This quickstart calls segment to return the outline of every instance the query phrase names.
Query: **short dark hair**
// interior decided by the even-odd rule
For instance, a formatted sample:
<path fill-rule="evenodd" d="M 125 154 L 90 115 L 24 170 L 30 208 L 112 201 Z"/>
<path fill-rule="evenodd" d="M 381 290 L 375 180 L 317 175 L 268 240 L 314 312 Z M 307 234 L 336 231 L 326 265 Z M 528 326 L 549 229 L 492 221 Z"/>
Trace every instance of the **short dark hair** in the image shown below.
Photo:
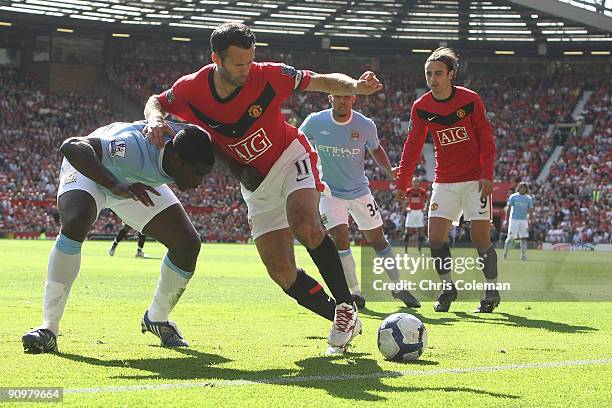
<path fill-rule="evenodd" d="M 183 161 L 196 164 L 203 164 L 212 166 L 214 163 L 214 157 L 213 148 L 210 136 L 207 132 L 199 128 L 192 126 L 188 126 L 176 133 L 171 143 L 166 146 L 179 156 Z"/>
<path fill-rule="evenodd" d="M 213 31 L 210 38 L 211 50 L 221 56 L 231 45 L 246 49 L 252 48 L 256 41 L 255 36 L 252 32 L 249 27 L 241 23 L 225 23 Z"/>
<path fill-rule="evenodd" d="M 443 62 L 447 67 L 449 72 L 453 71 L 455 72 L 454 77 L 456 77 L 458 73 L 459 67 L 459 57 L 452 48 L 446 47 L 439 47 L 430 55 L 426 61 L 426 65 L 429 62 L 438 61 Z"/>

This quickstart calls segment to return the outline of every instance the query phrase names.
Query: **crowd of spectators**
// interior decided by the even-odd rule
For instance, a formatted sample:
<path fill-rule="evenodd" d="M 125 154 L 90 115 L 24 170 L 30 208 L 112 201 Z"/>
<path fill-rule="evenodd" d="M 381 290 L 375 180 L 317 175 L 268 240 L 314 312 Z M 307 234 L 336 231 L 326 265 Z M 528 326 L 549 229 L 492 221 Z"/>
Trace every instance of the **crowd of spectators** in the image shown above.
<path fill-rule="evenodd" d="M 568 133 L 563 156 L 554 165 L 546 182 L 537 187 L 534 181 L 554 148 L 553 136 L 548 133 L 549 126 L 559 122 L 566 122 L 586 86 L 583 80 L 567 75 L 542 78 L 525 75 L 513 77 L 478 76 L 461 78 L 462 84 L 480 93 L 495 132 L 498 153 L 495 168 L 496 182 L 526 181 L 534 186 L 536 209 L 531 234 L 533 240 L 555 242 L 610 242 L 610 194 L 610 136 L 612 110 L 609 94 L 610 83 L 606 81 L 599 85 L 585 108 L 585 122 L 594 125 L 592 134 L 583 139 L 580 132 Z M 100 97 L 71 92 L 51 93 L 40 91 L 35 78 L 25 77 L 16 70 L 0 70 L 0 80 L 5 94 L 0 103 L 0 231 L 58 231 L 57 215 L 54 205 L 60 161 L 59 144 L 67 137 L 86 134 L 100 125 L 119 119 L 111 113 L 107 101 Z M 247 241 L 249 234 L 245 205 L 240 195 L 239 186 L 231 177 L 216 170 L 198 190 L 178 194 L 203 238 L 210 241 Z M 377 125 L 380 140 L 392 163 L 398 164 L 407 130 L 411 103 L 426 86 L 420 76 L 383 74 L 379 74 L 385 86 L 383 91 L 369 97 L 358 97 L 355 109 L 372 118 Z M 170 63 L 139 59 L 119 60 L 107 67 L 108 82 L 121 90 L 139 106 L 151 95 L 168 89 L 177 78 L 198 68 L 205 62 L 184 57 Z M 393 239 L 402 239 L 404 210 L 389 191 L 375 191 L 375 196 L 384 217 L 386 233 Z M 296 127 L 311 112 L 329 108 L 327 96 L 321 93 L 300 92 L 292 95 L 285 105 L 296 119 Z M 97 233 L 114 233 L 120 223 L 112 214 L 104 212 L 92 230 Z M 296 56 L 264 54 L 262 58 L 281 61 L 329 73 L 329 66 L 308 66 Z M 367 154 L 366 173 L 370 180 L 389 180 L 387 176 Z M 425 177 L 425 160 L 422 156 L 416 174 Z M 353 239 L 360 236 L 352 225 Z"/>
<path fill-rule="evenodd" d="M 61 157 L 59 147 L 62 141 L 69 137 L 85 135 L 112 119 L 112 115 L 107 103 L 103 98 L 72 92 L 47 92 L 38 87 L 36 77 L 24 75 L 17 70 L 0 70 L 0 82 L 3 92 L 0 102 L 0 198 L 1 205 L 0 222 L 0 231 L 39 231 L 46 229 L 52 232 L 57 231 L 58 226 L 51 214 L 55 213 L 55 197 Z"/>
<path fill-rule="evenodd" d="M 612 102 L 610 96 L 610 91 L 612 80 L 600 81 L 585 108 L 587 124 L 593 125 L 592 133 L 572 134 L 567 138 L 563 154 L 553 165 L 547 180 L 536 188 L 534 195 L 536 202 L 533 231 L 534 239 L 551 242 L 592 243 L 610 242 L 612 234 L 612 187 L 610 175 L 612 171 Z"/>
<path fill-rule="evenodd" d="M 69 137 L 87 135 L 98 127 L 111 122 L 129 118 L 118 118 L 112 114 L 105 98 L 72 92 L 43 92 L 33 76 L 24 76 L 17 70 L 0 70 L 0 81 L 3 91 L 3 97 L 0 101 L 0 232 L 35 233 L 45 232 L 51 235 L 59 232 L 59 220 L 55 203 L 60 165 L 62 159 L 59 149 L 61 142 Z M 242 203 L 238 183 L 219 171 L 215 171 L 197 190 L 186 193 L 176 192 L 187 208 L 197 228 L 205 239 L 216 241 L 245 241 L 249 234 L 245 207 Z M 119 219 L 108 211 L 103 211 L 92 229 L 93 234 L 114 234 L 121 226 Z"/>

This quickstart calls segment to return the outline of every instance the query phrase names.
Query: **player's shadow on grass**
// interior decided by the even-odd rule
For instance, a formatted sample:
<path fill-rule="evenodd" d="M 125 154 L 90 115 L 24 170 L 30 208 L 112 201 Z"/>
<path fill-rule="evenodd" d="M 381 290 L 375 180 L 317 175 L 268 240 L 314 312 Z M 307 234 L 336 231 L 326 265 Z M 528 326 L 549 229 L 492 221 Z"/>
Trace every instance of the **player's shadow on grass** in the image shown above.
<path fill-rule="evenodd" d="M 410 377 L 410 371 L 415 371 L 415 376 L 421 373 L 419 367 L 439 364 L 432 361 L 420 360 L 407 364 L 398 363 L 397 371 L 384 371 L 373 358 L 366 358 L 367 354 L 357 354 L 349 353 L 344 357 L 312 357 L 295 362 L 302 369 L 292 378 L 288 378 L 281 384 L 298 386 L 306 388 L 325 390 L 329 394 L 339 398 L 358 401 L 386 401 L 385 397 L 376 393 L 383 392 L 389 393 L 426 391 L 461 392 L 503 398 L 515 399 L 520 397 L 516 395 L 497 393 L 475 388 L 465 387 L 430 387 L 408 386 L 392 386 L 383 382 L 384 378 Z"/>
<path fill-rule="evenodd" d="M 502 312 L 493 314 L 493 316 L 501 316 L 501 318 L 480 318 L 479 315 L 464 313 L 466 312 L 453 312 L 457 317 L 480 323 L 497 324 L 505 325 L 515 327 L 527 328 L 544 329 L 552 332 L 569 333 L 583 333 L 597 331 L 599 330 L 593 327 L 578 325 L 573 325 L 565 323 L 546 320 L 532 319 L 526 317 Z"/>
<path fill-rule="evenodd" d="M 240 370 L 220 367 L 220 365 L 233 361 L 220 355 L 201 352 L 193 349 L 177 348 L 173 350 L 182 355 L 175 358 L 131 359 L 103 360 L 98 358 L 65 353 L 57 353 L 59 357 L 78 362 L 97 366 L 130 370 L 130 374 L 125 374 L 114 375 L 109 378 L 142 380 L 153 379 L 191 380 L 221 379 L 230 380 L 259 380 L 263 377 L 269 377 L 276 378 L 282 376 L 293 374 L 295 370 L 277 369 L 250 371 Z M 133 368 L 147 373 L 137 374 L 132 372 Z"/>
<path fill-rule="evenodd" d="M 480 315 L 475 313 L 457 312 L 444 313 L 433 318 L 422 315 L 414 309 L 407 308 L 403 308 L 399 311 L 412 314 L 419 319 L 426 325 L 449 325 L 461 322 L 472 322 L 482 324 L 503 325 L 515 327 L 543 329 L 553 332 L 568 333 L 583 333 L 597 331 L 599 329 L 588 326 L 574 325 L 565 323 L 546 320 L 532 319 L 522 316 L 501 312 L 495 312 L 485 318 Z M 366 308 L 359 311 L 361 315 L 383 319 L 387 317 L 390 313 L 383 313 L 370 310 Z"/>
<path fill-rule="evenodd" d="M 382 321 L 392 313 L 409 313 L 420 319 L 425 325 L 433 324 L 438 325 L 448 325 L 460 320 L 456 317 L 450 317 L 442 316 L 434 318 L 430 318 L 426 316 L 422 315 L 417 311 L 418 309 L 409 308 L 404 306 L 405 307 L 400 307 L 394 312 L 378 312 L 365 308 L 359 310 L 360 315 L 378 318 Z"/>
<path fill-rule="evenodd" d="M 385 397 L 375 393 L 380 392 L 413 392 L 424 391 L 461 392 L 503 398 L 520 398 L 515 395 L 495 393 L 480 389 L 465 387 L 426 387 L 392 386 L 384 383 L 382 378 L 405 377 L 411 376 L 405 371 L 420 371 L 415 367 L 438 364 L 436 362 L 421 360 L 405 365 L 398 364 L 398 371 L 383 371 L 374 359 L 365 357 L 365 354 L 349 354 L 345 357 L 314 357 L 296 361 L 298 369 L 274 369 L 250 371 L 220 367 L 220 365 L 233 361 L 220 355 L 200 352 L 192 349 L 174 349 L 182 356 L 175 358 L 131 359 L 103 360 L 98 358 L 58 352 L 58 357 L 77 362 L 101 367 L 128 370 L 129 374 L 110 375 L 112 379 L 141 380 L 161 379 L 176 380 L 203 380 L 202 386 L 207 386 L 206 380 L 211 378 L 210 387 L 221 381 L 251 381 L 262 384 L 273 384 L 323 390 L 334 396 L 348 400 L 363 401 L 385 401 Z M 132 373 L 134 369 L 146 372 L 140 375 Z"/>

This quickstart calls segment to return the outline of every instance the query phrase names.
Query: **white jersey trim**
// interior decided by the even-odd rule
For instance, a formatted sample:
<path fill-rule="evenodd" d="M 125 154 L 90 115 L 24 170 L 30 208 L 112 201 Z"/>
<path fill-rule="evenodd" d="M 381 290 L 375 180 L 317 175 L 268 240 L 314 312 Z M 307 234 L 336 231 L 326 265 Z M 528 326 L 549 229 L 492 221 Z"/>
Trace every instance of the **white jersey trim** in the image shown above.
<path fill-rule="evenodd" d="M 333 114 L 331 108 L 329 111 L 330 117 L 333 123 L 340 126 L 345 126 L 352 122 L 353 114 L 353 110 L 351 110 L 351 114 L 348 120 L 344 122 L 339 122 L 334 119 Z"/>
<path fill-rule="evenodd" d="M 167 177 L 172 178 L 172 177 L 165 172 L 163 168 L 163 159 L 165 152 L 165 146 L 169 141 L 160 149 L 160 153 L 158 161 L 158 166 L 161 173 L 163 175 Z"/>

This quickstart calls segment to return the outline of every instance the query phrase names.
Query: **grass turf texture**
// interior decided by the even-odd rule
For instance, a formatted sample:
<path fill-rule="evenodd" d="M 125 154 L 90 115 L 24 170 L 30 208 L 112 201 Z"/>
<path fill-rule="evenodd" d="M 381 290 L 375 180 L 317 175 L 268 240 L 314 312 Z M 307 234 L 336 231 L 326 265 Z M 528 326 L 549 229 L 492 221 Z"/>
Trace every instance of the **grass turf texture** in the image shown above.
<path fill-rule="evenodd" d="M 107 253 L 110 242 L 85 242 L 81 272 L 74 285 L 62 324 L 58 355 L 24 355 L 20 339 L 23 332 L 39 324 L 47 257 L 53 241 L 0 241 L 0 356 L 0 386 L 65 386 L 64 405 L 81 406 L 354 406 L 356 402 L 393 406 L 410 402 L 426 406 L 612 406 L 612 363 L 533 367 L 528 364 L 588 360 L 608 360 L 612 358 L 612 302 L 584 303 L 506 302 L 492 315 L 474 315 L 475 302 L 454 302 L 450 313 L 436 314 L 429 301 L 416 314 L 429 330 L 429 346 L 419 361 L 409 364 L 385 362 L 376 347 L 376 331 L 383 317 L 403 309 L 397 301 L 370 303 L 362 313 L 364 333 L 356 339 L 347 358 L 323 357 L 330 324 L 300 307 L 280 290 L 268 277 L 253 245 L 204 244 L 196 273 L 171 318 L 176 320 L 191 348 L 175 350 L 162 348 L 152 334 L 141 335 L 139 320 L 149 304 L 158 278 L 159 263 L 164 253 L 162 245 L 147 243 L 145 251 L 156 259 L 134 259 L 135 242 L 122 243 L 112 259 Z M 575 253 L 565 259 L 567 269 L 575 261 L 577 273 L 585 273 L 584 266 L 605 267 L 612 278 L 609 253 Z M 516 250 L 506 262 L 500 258 L 500 269 L 505 273 L 565 256 L 555 252 L 529 251 L 530 262 L 519 262 Z M 304 249 L 296 247 L 298 263 L 320 280 Z M 135 386 L 159 386 L 152 390 L 136 390 Z M 496 371 L 478 371 L 482 367 L 496 367 Z M 597 256 L 599 262 L 582 262 Z"/>

